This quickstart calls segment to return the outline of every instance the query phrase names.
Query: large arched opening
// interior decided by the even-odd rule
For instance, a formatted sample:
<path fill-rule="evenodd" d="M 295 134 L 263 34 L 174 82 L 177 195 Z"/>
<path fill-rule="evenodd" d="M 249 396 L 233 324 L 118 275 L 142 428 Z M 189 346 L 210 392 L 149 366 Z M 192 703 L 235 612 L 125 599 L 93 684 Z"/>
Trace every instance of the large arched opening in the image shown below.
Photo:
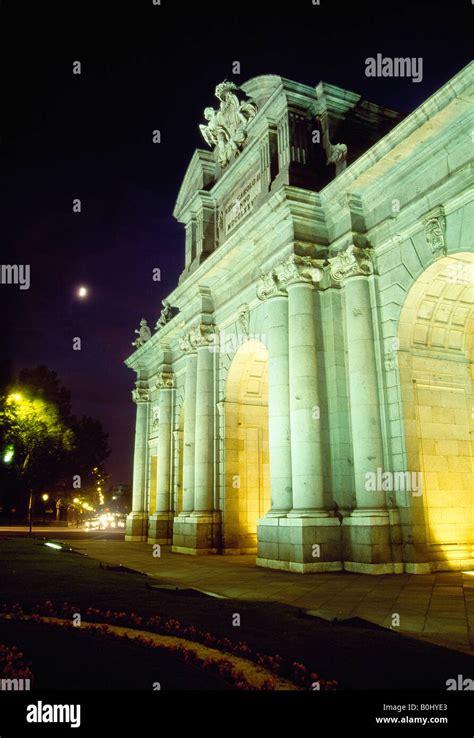
<path fill-rule="evenodd" d="M 268 420 L 267 348 L 260 341 L 252 339 L 245 342 L 235 354 L 228 373 L 225 397 L 225 497 L 223 503 L 223 553 L 257 553 L 257 523 L 268 511 L 270 507 Z"/>
<path fill-rule="evenodd" d="M 434 569 L 454 569 L 471 568 L 474 561 L 474 499 L 472 441 L 473 425 L 473 335 L 474 319 L 472 303 L 473 277 L 472 255 L 461 253 L 438 260 L 422 273 L 411 288 L 401 313 L 399 327 L 399 364 L 408 470 L 421 472 L 421 491 L 409 496 L 409 529 L 404 539 L 415 546 L 418 560 L 424 559 L 431 562 Z"/>

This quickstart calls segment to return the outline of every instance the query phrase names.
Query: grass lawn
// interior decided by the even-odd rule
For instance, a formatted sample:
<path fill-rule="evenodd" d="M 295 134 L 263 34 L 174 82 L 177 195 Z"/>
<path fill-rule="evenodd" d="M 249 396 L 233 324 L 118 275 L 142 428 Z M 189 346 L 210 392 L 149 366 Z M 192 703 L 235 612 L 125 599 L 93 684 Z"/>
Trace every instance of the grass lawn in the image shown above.
<path fill-rule="evenodd" d="M 83 608 L 90 606 L 106 609 L 134 611 L 143 616 L 158 615 L 178 619 L 186 625 L 194 625 L 217 636 L 246 641 L 256 650 L 274 655 L 278 654 L 304 663 L 323 678 L 338 680 L 341 689 L 446 689 L 445 680 L 458 674 L 469 674 L 473 672 L 474 659 L 468 655 L 405 637 L 389 630 L 370 626 L 352 627 L 304 616 L 296 608 L 276 603 L 186 597 L 171 591 L 160 591 L 149 587 L 155 580 L 140 574 L 110 571 L 100 567 L 99 562 L 85 556 L 47 548 L 40 539 L 0 539 L 0 603 L 19 604 L 29 606 L 49 600 L 56 604 L 68 602 Z M 241 627 L 232 627 L 233 613 L 240 613 Z M 34 655 L 19 641 L 29 659 Z M 95 671 L 97 660 L 93 653 L 90 661 Z M 121 644 L 119 658 L 125 646 Z M 153 681 L 161 681 L 157 676 Z"/>

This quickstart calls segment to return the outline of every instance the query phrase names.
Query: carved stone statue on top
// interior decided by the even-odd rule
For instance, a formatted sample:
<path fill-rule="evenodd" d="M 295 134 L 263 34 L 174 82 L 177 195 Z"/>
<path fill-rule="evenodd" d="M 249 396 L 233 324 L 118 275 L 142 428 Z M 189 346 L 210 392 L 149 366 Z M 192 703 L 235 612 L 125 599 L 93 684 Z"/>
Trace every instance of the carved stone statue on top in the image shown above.
<path fill-rule="evenodd" d="M 155 327 L 155 330 L 159 330 L 167 323 L 171 320 L 172 316 L 172 308 L 170 303 L 165 298 L 162 302 L 163 308 L 160 314 L 160 316 Z"/>
<path fill-rule="evenodd" d="M 151 338 L 151 332 L 149 328 L 145 319 L 141 319 L 140 323 L 140 327 L 134 331 L 138 336 L 136 340 L 132 342 L 132 346 L 139 348 Z"/>
<path fill-rule="evenodd" d="M 208 106 L 204 111 L 204 117 L 208 122 L 207 126 L 202 123 L 199 127 L 202 135 L 209 146 L 215 148 L 219 165 L 224 167 L 239 154 L 247 137 L 247 129 L 249 122 L 256 116 L 257 108 L 253 102 L 247 101 L 240 101 L 234 91 L 239 89 L 233 82 L 225 81 L 216 86 L 215 94 L 220 102 L 220 106 L 218 110 Z"/>

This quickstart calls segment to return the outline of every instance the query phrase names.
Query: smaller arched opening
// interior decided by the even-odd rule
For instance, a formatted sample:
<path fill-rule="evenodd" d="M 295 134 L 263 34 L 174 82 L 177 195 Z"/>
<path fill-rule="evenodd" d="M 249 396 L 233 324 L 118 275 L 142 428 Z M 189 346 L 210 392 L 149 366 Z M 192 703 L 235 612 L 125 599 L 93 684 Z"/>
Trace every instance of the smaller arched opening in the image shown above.
<path fill-rule="evenodd" d="M 264 344 L 251 338 L 243 344 L 234 357 L 227 376 L 225 399 L 225 495 L 223 503 L 223 553 L 257 553 L 257 521 L 268 512 L 270 505 L 268 426 L 268 390 L 267 369 L 268 353 Z"/>

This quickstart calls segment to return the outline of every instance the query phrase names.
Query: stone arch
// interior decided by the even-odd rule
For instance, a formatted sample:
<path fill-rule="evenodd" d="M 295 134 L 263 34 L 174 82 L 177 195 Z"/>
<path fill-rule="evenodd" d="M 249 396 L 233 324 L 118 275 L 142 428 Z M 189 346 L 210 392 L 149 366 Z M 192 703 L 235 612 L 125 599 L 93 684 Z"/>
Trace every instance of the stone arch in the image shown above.
<path fill-rule="evenodd" d="M 474 565 L 474 496 L 472 459 L 473 355 L 474 312 L 472 306 L 472 254 L 458 253 L 436 260 L 416 280 L 409 291 L 400 314 L 398 329 L 398 365 L 407 470 L 421 472 L 421 495 L 407 495 L 401 517 L 405 544 L 413 548 L 409 560 L 431 562 L 431 568 L 462 568 Z"/>
<path fill-rule="evenodd" d="M 225 491 L 222 514 L 223 524 L 223 551 L 229 553 L 257 553 L 257 524 L 259 519 L 264 516 L 270 507 L 268 432 L 268 403 L 267 350 L 264 344 L 256 339 L 248 339 L 236 352 L 227 373 L 224 404 L 225 442 L 224 457 L 225 461 L 224 486 Z"/>

